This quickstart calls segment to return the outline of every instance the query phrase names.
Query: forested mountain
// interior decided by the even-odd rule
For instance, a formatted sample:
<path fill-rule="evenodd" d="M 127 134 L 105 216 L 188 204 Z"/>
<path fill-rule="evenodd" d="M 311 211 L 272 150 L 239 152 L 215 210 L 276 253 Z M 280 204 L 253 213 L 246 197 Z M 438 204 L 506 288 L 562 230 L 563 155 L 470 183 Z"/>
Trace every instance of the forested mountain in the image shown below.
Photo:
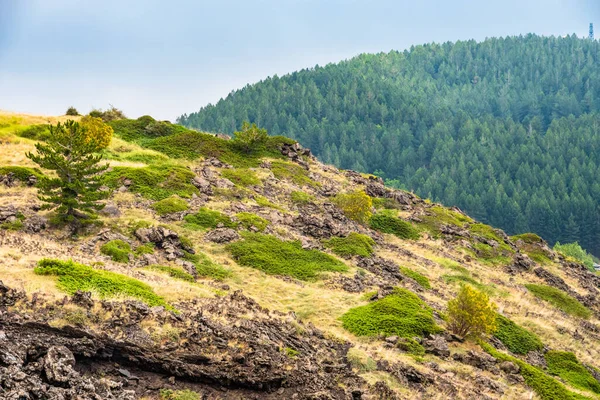
<path fill-rule="evenodd" d="M 390 185 L 413 190 L 418 194 L 449 205 L 457 205 L 481 221 L 503 228 L 511 234 L 532 231 L 551 241 L 576 242 L 600 256 L 600 91 L 600 46 L 598 42 L 573 36 L 562 38 L 525 36 L 417 46 L 403 52 L 364 54 L 343 62 L 304 70 L 281 77 L 276 76 L 234 92 L 216 104 L 179 118 L 179 123 L 203 130 L 231 133 L 245 120 L 257 123 L 272 135 L 285 134 L 310 147 L 320 159 L 337 166 L 382 175 Z"/>

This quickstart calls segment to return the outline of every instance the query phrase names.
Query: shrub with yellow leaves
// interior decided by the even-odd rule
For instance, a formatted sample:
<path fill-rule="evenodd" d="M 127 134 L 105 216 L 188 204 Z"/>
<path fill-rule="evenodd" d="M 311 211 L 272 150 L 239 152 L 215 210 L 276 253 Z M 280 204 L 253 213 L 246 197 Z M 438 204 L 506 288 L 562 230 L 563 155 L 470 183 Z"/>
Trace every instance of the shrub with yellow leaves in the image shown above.
<path fill-rule="evenodd" d="M 358 222 L 364 223 L 368 221 L 372 215 L 371 209 L 372 207 L 372 198 L 363 191 L 359 190 L 346 193 L 341 193 L 337 195 L 332 199 L 333 203 L 339 207 L 347 217 Z"/>
<path fill-rule="evenodd" d="M 99 148 L 104 148 L 108 147 L 111 141 L 114 132 L 112 127 L 104 123 L 102 119 L 88 115 L 81 118 L 80 123 L 86 132 L 86 137 L 90 140 L 94 140 L 97 144 Z"/>
<path fill-rule="evenodd" d="M 490 301 L 488 296 L 484 293 L 480 292 L 468 285 L 463 285 L 460 290 L 456 298 L 448 302 L 448 328 L 452 333 L 465 338 L 477 338 L 484 335 L 493 333 L 496 329 L 496 312 L 497 308 L 496 304 Z"/>

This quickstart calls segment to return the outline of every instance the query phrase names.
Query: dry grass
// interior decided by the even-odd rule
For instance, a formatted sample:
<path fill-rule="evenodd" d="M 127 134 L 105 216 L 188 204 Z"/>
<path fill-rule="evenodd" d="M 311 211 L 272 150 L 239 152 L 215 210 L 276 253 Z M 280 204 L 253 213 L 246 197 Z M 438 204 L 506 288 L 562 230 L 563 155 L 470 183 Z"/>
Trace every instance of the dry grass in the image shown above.
<path fill-rule="evenodd" d="M 0 120 L 5 119 L 10 121 L 14 121 L 15 124 L 23 126 L 38 124 L 55 124 L 58 122 L 64 122 L 70 119 L 77 121 L 81 119 L 81 116 L 69 116 L 65 115 L 59 116 L 52 116 L 34 115 L 25 113 L 21 113 L 3 110 L 0 110 Z"/>

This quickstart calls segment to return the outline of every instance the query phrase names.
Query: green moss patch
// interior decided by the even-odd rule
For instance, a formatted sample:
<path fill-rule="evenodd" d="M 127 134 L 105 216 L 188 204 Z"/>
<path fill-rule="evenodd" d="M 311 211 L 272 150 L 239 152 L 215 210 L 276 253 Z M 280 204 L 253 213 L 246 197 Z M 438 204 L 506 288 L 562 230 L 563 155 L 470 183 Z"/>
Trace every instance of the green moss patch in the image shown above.
<path fill-rule="evenodd" d="M 291 192 L 290 196 L 292 203 L 299 205 L 304 205 L 315 201 L 315 197 L 307 193 L 300 191 L 295 191 Z"/>
<path fill-rule="evenodd" d="M 101 253 L 110 256 L 112 260 L 116 262 L 125 263 L 129 262 L 129 255 L 131 252 L 131 248 L 129 244 L 121 240 L 112 240 L 102 245 L 100 249 Z"/>
<path fill-rule="evenodd" d="M 58 276 L 57 285 L 58 288 L 70 294 L 74 294 L 78 290 L 95 292 L 102 298 L 118 296 L 130 296 L 138 299 L 146 303 L 151 306 L 164 306 L 171 309 L 164 299 L 154 293 L 151 287 L 144 283 L 124 275 L 102 270 L 96 270 L 86 265 L 75 263 L 72 260 L 66 261 L 51 259 L 41 259 L 33 271 L 39 275 L 43 275 Z"/>
<path fill-rule="evenodd" d="M 209 208 L 201 207 L 196 214 L 189 214 L 184 217 L 184 221 L 186 222 L 186 227 L 190 229 L 194 229 L 198 230 L 212 228 L 216 228 L 219 224 L 223 224 L 223 226 L 230 228 L 237 228 L 238 224 L 236 222 L 232 221 L 230 217 L 218 211 L 207 209 Z"/>
<path fill-rule="evenodd" d="M 431 289 L 431 285 L 429 279 L 425 276 L 404 266 L 400 266 L 400 271 L 403 275 L 412 279 L 418 283 L 419 285 L 425 289 Z"/>
<path fill-rule="evenodd" d="M 185 252 L 184 259 L 193 263 L 195 267 L 198 277 L 207 278 L 211 278 L 217 281 L 221 281 L 231 276 L 232 275 L 231 271 L 213 262 L 209 257 L 199 251 L 194 254 L 189 253 Z"/>
<path fill-rule="evenodd" d="M 576 388 L 589 391 L 600 394 L 600 384 L 585 367 L 581 364 L 573 353 L 560 351 L 548 351 L 544 356 L 546 360 L 548 371 L 550 374 L 558 376 L 570 385 Z"/>
<path fill-rule="evenodd" d="M 162 216 L 173 213 L 185 211 L 189 208 L 188 204 L 185 200 L 177 196 L 173 196 L 168 198 L 155 202 L 151 207 L 157 214 Z"/>
<path fill-rule="evenodd" d="M 131 167 L 116 167 L 104 174 L 102 179 L 106 185 L 113 189 L 117 189 L 127 181 L 131 182 L 128 190 L 134 193 L 139 193 L 146 198 L 154 200 L 162 200 L 174 195 L 184 198 L 190 198 L 194 193 L 199 194 L 198 189 L 191 183 L 195 173 L 184 167 L 169 165 L 157 165 L 139 168 Z"/>
<path fill-rule="evenodd" d="M 224 169 L 221 173 L 222 177 L 226 178 L 235 184 L 244 187 L 261 185 L 260 179 L 256 175 L 256 173 L 249 169 L 245 168 L 237 168 L 235 169 Z"/>
<path fill-rule="evenodd" d="M 548 302 L 557 308 L 568 314 L 582 318 L 587 319 L 592 315 L 591 311 L 577 300 L 560 290 L 550 286 L 531 284 L 526 284 L 525 287 L 534 295 L 539 298 Z"/>
<path fill-rule="evenodd" d="M 323 241 L 324 246 L 331 249 L 333 253 L 345 258 L 348 258 L 356 255 L 366 257 L 368 257 L 373 254 L 375 242 L 371 237 L 361 234 L 352 231 L 347 237 L 335 237 Z"/>
<path fill-rule="evenodd" d="M 321 185 L 319 183 L 312 180 L 308 175 L 308 171 L 301 166 L 297 164 L 289 162 L 283 161 L 273 161 L 271 165 L 271 170 L 275 177 L 279 179 L 291 181 L 292 182 L 299 186 L 319 187 Z"/>
<path fill-rule="evenodd" d="M 255 214 L 247 212 L 241 212 L 235 215 L 241 226 L 248 230 L 256 229 L 259 232 L 263 232 L 269 224 L 269 221 Z"/>
<path fill-rule="evenodd" d="M 419 231 L 410 223 L 394 216 L 390 213 L 384 212 L 379 212 L 371 217 L 369 223 L 371 228 L 380 232 L 391 234 L 403 239 L 407 239 L 416 240 L 420 238 Z"/>
<path fill-rule="evenodd" d="M 179 268 L 176 268 L 171 266 L 167 266 L 154 264 L 145 268 L 156 271 L 164 273 L 168 275 L 173 278 L 182 280 L 190 282 L 194 282 L 195 281 L 193 276 Z"/>
<path fill-rule="evenodd" d="M 396 288 L 393 294 L 364 306 L 351 309 L 341 317 L 342 322 L 345 329 L 358 336 L 396 335 L 405 338 L 411 338 L 440 332 L 441 328 L 436 325 L 433 318 L 433 310 L 413 293 L 404 289 Z"/>
<path fill-rule="evenodd" d="M 0 166 L 0 175 L 7 175 L 11 173 L 19 180 L 22 182 L 26 182 L 30 176 L 34 176 L 39 179 L 39 178 L 43 177 L 43 173 L 39 169 L 35 168 L 24 167 L 18 166 Z"/>
<path fill-rule="evenodd" d="M 515 354 L 524 355 L 531 351 L 541 350 L 543 348 L 543 344 L 539 338 L 533 333 L 521 327 L 509 319 L 499 314 L 496 317 L 497 329 L 494 334 L 507 348 L 510 351 Z"/>
<path fill-rule="evenodd" d="M 272 275 L 283 275 L 302 280 L 315 280 L 325 271 L 347 271 L 347 266 L 335 258 L 320 251 L 303 249 L 299 241 L 282 241 L 273 236 L 256 233 L 243 233 L 244 240 L 228 244 L 226 248 L 240 265 L 252 267 Z"/>

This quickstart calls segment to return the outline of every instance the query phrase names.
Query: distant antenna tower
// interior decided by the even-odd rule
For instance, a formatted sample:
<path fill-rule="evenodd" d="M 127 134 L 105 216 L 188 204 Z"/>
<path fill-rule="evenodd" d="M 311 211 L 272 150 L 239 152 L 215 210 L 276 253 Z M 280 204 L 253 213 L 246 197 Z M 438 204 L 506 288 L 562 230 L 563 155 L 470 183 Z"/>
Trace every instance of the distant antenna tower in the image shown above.
<path fill-rule="evenodd" d="M 594 40 L 594 30 L 593 23 L 590 23 L 589 28 L 589 38 L 590 40 Z"/>

